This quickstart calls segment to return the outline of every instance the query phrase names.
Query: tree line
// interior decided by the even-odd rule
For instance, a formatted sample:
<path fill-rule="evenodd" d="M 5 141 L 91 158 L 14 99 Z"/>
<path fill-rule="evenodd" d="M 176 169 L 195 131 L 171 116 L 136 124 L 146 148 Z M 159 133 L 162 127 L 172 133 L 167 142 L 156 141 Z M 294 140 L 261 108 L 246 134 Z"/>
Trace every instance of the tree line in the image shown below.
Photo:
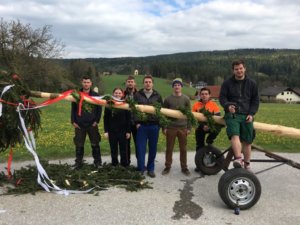
<path fill-rule="evenodd" d="M 70 59 L 65 59 L 59 58 L 63 55 L 65 46 L 61 41 L 56 39 L 52 34 L 52 26 L 46 25 L 41 28 L 33 29 L 30 24 L 23 24 L 18 20 L 6 21 L 2 18 L 0 22 L 0 79 L 6 78 L 4 71 L 17 73 L 22 77 L 25 82 L 29 84 L 31 89 L 49 91 L 62 91 L 68 89 L 78 87 L 82 74 L 87 74 L 91 76 L 98 87 L 103 90 L 103 83 L 100 78 L 105 73 L 130 75 L 137 69 L 140 74 L 151 74 L 156 77 L 171 79 L 177 77 L 181 77 L 187 82 L 193 82 L 204 81 L 210 85 L 220 85 L 227 77 L 231 76 L 231 61 L 237 58 L 243 58 L 246 62 L 247 73 L 257 81 L 260 89 L 265 87 L 277 85 L 278 86 L 300 87 L 300 50 L 282 49 L 243 49 L 219 51 L 206 51 L 142 57 L 102 58 Z"/>

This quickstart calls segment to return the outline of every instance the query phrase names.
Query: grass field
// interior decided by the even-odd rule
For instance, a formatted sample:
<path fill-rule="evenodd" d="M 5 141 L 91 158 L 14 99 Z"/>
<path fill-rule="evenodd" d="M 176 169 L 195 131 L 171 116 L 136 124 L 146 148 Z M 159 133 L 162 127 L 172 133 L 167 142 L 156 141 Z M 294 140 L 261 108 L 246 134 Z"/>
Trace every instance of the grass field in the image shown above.
<path fill-rule="evenodd" d="M 70 123 L 70 102 L 62 101 L 52 105 L 41 109 L 42 113 L 42 128 L 39 133 L 37 139 L 37 151 L 39 156 L 45 160 L 70 157 L 74 157 L 73 128 Z M 272 124 L 277 124 L 291 127 L 300 128 L 300 104 L 267 104 L 265 103 L 260 105 L 259 111 L 256 117 L 256 121 Z M 300 139 L 287 138 L 275 136 L 269 133 L 257 132 L 257 136 L 254 143 L 264 148 L 272 151 L 287 152 L 300 152 Z M 104 79 L 106 89 L 105 93 L 111 93 L 111 91 L 114 87 L 122 85 L 126 77 L 124 76 L 114 76 L 113 79 L 109 78 Z M 170 83 L 165 80 L 156 78 L 155 81 L 155 88 L 165 96 L 169 95 L 171 91 Z M 23 160 L 32 159 L 31 154 L 27 152 L 24 146 L 17 146 L 14 150 L 14 160 Z M 226 149 L 229 145 L 224 128 L 215 143 L 215 145 L 221 149 Z M 101 150 L 103 154 L 109 154 L 109 147 L 108 140 L 102 138 L 101 145 Z M 194 151 L 195 146 L 194 129 L 188 139 L 188 149 Z M 158 146 L 158 151 L 165 151 L 165 138 L 161 133 L 160 136 Z M 3 161 L 7 160 L 8 150 L 3 153 L 0 153 L 0 161 Z M 86 149 L 86 156 L 90 156 L 91 154 L 89 143 L 87 140 Z M 185 88 L 185 94 L 194 94 L 195 90 L 191 88 Z M 103 122 L 101 119 L 100 126 L 100 133 L 103 133 Z M 138 85 L 141 87 L 141 76 L 137 80 Z M 174 150 L 178 151 L 178 146 L 176 146 Z"/>

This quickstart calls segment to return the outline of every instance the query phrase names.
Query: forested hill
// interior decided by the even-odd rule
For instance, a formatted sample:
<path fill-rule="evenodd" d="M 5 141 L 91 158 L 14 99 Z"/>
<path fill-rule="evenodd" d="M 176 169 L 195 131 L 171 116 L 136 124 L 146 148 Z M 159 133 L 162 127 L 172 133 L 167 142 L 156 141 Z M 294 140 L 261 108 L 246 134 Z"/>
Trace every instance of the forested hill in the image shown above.
<path fill-rule="evenodd" d="M 293 87 L 300 87 L 300 50 L 280 49 L 240 49 L 236 50 L 212 51 L 207 51 L 183 53 L 142 57 L 103 58 L 92 58 L 84 59 L 94 66 L 96 71 L 103 72 L 108 72 L 120 74 L 133 74 L 134 69 L 138 69 L 140 75 L 149 73 L 157 77 L 166 78 L 171 79 L 178 76 L 182 77 L 186 81 L 191 81 L 194 83 L 198 81 L 204 81 L 211 85 L 216 85 L 221 83 L 224 79 L 231 75 L 231 63 L 233 59 L 242 58 L 246 60 L 247 73 L 253 77 L 259 84 L 260 88 L 272 85 L 281 85 Z M 64 62 L 70 62 L 69 59 Z"/>

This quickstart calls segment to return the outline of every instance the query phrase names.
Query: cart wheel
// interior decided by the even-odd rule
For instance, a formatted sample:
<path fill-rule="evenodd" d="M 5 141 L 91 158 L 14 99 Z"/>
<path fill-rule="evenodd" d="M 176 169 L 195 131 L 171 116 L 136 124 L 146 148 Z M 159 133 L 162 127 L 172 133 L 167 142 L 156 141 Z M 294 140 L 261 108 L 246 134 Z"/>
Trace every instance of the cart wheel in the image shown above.
<path fill-rule="evenodd" d="M 218 149 L 212 146 L 205 146 L 205 147 L 198 149 L 195 156 L 195 163 L 197 167 L 203 174 L 208 175 L 212 175 L 216 174 L 222 169 L 221 165 L 224 159 L 224 156 L 223 156 L 221 151 Z"/>
<path fill-rule="evenodd" d="M 257 177 L 252 173 L 242 168 L 237 168 L 226 171 L 222 176 L 219 181 L 218 186 L 218 191 L 220 196 L 223 201 L 228 207 L 234 209 L 237 205 L 237 201 L 241 210 L 247 209 L 255 205 L 259 199 L 261 194 L 261 185 Z"/>

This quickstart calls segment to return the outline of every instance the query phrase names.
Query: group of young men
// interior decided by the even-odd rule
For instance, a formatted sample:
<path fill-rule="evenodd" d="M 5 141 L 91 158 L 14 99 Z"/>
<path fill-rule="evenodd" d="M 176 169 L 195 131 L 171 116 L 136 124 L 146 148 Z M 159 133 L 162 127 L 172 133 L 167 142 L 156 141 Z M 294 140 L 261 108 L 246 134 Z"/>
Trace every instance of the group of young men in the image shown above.
<path fill-rule="evenodd" d="M 253 124 L 254 116 L 258 109 L 259 103 L 258 90 L 255 81 L 250 78 L 246 75 L 246 68 L 243 60 L 237 60 L 232 63 L 233 76 L 227 80 L 222 85 L 219 98 L 221 106 L 224 108 L 227 134 L 230 140 L 234 155 L 234 167 L 243 167 L 250 170 L 251 148 L 251 144 L 254 138 L 254 131 Z M 132 115 L 131 119 L 131 132 L 135 148 L 137 163 L 137 170 L 143 174 L 147 171 L 149 177 L 155 177 L 155 161 L 160 128 L 162 128 L 162 132 L 166 137 L 165 167 L 161 174 L 165 175 L 170 172 L 172 164 L 172 155 L 176 139 L 178 139 L 180 154 L 180 163 L 182 173 L 188 176 L 190 172 L 187 165 L 187 137 L 191 131 L 191 124 L 185 119 L 172 119 L 167 126 L 161 127 L 157 116 L 153 115 L 148 115 L 145 121 Z M 75 134 L 74 141 L 76 148 L 75 168 L 81 168 L 83 160 L 85 136 L 87 135 L 90 139 L 95 168 L 101 166 L 100 139 L 100 135 L 98 129 L 98 124 L 100 120 L 102 111 L 101 106 L 94 106 L 92 112 L 83 112 L 78 116 L 78 104 L 72 102 L 71 121 L 75 129 Z M 143 79 L 143 88 L 139 90 L 136 89 L 135 81 L 133 76 L 129 76 L 126 82 L 126 89 L 124 92 L 124 98 L 133 99 L 138 105 L 154 105 L 157 103 L 161 104 L 164 108 L 172 109 L 187 108 L 191 109 L 190 101 L 188 97 L 182 93 L 183 83 L 181 79 L 177 78 L 172 81 L 172 94 L 163 100 L 161 95 L 154 88 L 154 78 L 150 75 L 146 75 Z M 210 99 L 210 90 L 207 88 L 202 88 L 199 93 L 200 100 L 195 103 L 192 107 L 192 112 L 199 112 L 203 108 L 216 115 L 221 115 L 220 109 L 216 103 Z M 209 145 L 213 143 L 219 133 L 211 132 L 206 122 L 199 122 L 199 126 L 195 129 L 196 145 L 196 150 L 200 152 L 205 143 Z M 89 77 L 83 77 L 82 82 L 82 91 L 92 96 L 98 95 L 91 90 L 92 82 Z M 130 138 L 128 138 L 127 147 L 128 155 L 130 158 Z M 148 144 L 148 159 L 146 164 L 145 158 Z M 245 156 L 242 160 L 242 152 Z M 206 134 L 208 134 L 206 140 L 205 139 Z"/>

